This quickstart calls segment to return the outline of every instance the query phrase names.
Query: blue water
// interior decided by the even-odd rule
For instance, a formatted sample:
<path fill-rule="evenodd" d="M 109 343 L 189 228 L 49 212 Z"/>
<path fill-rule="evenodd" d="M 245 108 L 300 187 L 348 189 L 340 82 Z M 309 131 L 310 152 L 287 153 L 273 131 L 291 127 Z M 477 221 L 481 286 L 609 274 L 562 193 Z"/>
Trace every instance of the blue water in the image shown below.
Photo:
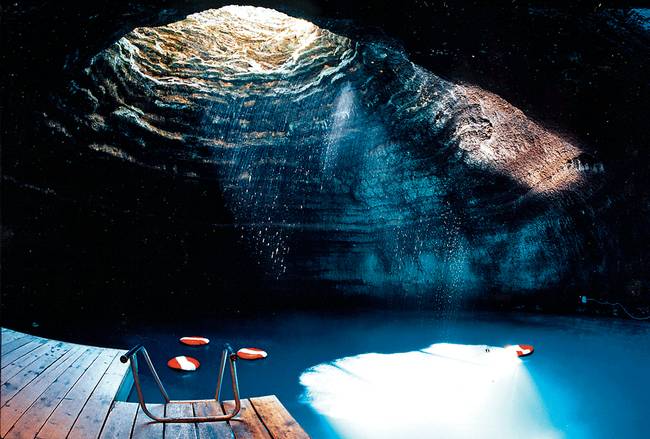
<path fill-rule="evenodd" d="M 371 352 L 394 353 L 418 350 L 435 343 L 484 344 L 495 346 L 524 343 L 535 345 L 536 352 L 523 363 L 538 391 L 549 420 L 556 431 L 568 438 L 648 438 L 648 417 L 650 410 L 650 323 L 619 320 L 546 316 L 489 314 L 448 316 L 382 312 L 342 316 L 295 315 L 194 322 L 190 324 L 142 328 L 140 336 L 127 336 L 123 343 L 145 343 L 172 399 L 213 398 L 221 344 L 227 341 L 235 347 L 262 347 L 270 353 L 267 360 L 256 362 L 240 362 L 239 374 L 242 397 L 275 394 L 313 438 L 339 437 L 327 420 L 310 407 L 299 381 L 300 375 L 310 367 L 345 357 Z M 167 359 L 176 355 L 191 355 L 202 361 L 201 369 L 192 373 L 178 373 L 165 367 Z M 202 335 L 211 339 L 210 346 L 197 348 L 186 347 L 178 343 L 178 338 L 185 335 Z M 150 377 L 144 377 L 145 394 L 150 402 L 161 402 Z M 423 432 L 422 437 L 435 437 L 435 433 Z M 224 398 L 231 398 L 230 391 L 225 391 Z M 136 401 L 135 392 L 128 399 Z"/>

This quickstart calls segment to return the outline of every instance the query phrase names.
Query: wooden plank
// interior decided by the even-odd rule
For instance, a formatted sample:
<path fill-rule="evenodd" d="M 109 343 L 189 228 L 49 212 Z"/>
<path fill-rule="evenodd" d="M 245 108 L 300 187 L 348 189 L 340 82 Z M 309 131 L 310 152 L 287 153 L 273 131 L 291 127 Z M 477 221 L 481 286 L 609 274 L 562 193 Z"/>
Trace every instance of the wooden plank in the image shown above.
<path fill-rule="evenodd" d="M 0 380 L 0 385 L 4 385 L 9 380 L 20 372 L 24 372 L 29 366 L 32 363 L 59 345 L 59 341 L 50 340 L 46 343 L 36 348 L 36 349 L 4 366 L 0 372 L 1 377 Z"/>
<path fill-rule="evenodd" d="M 108 369 L 91 395 L 72 428 L 68 436 L 69 439 L 78 439 L 95 438 L 99 436 L 115 396 L 126 374 L 128 365 L 121 362 L 119 357 L 127 351 L 115 351 L 115 356 Z"/>
<path fill-rule="evenodd" d="M 19 391 L 36 378 L 58 360 L 71 350 L 71 348 L 74 346 L 60 341 L 52 346 L 49 350 L 44 353 L 22 370 L 2 384 L 0 390 L 0 406 L 6 405 Z"/>
<path fill-rule="evenodd" d="M 271 434 L 274 439 L 306 439 L 310 437 L 295 420 L 281 403 L 274 395 L 260 397 L 249 399 L 257 414 Z"/>
<path fill-rule="evenodd" d="M 36 339 L 16 349 L 2 357 L 2 369 L 4 369 L 9 365 L 20 358 L 25 355 L 46 343 L 48 341 L 44 339 Z"/>
<path fill-rule="evenodd" d="M 3 332 L 0 337 L 1 337 L 1 347 L 3 351 L 5 347 L 5 346 L 10 343 L 20 338 L 27 336 L 27 334 L 17 332 L 9 331 L 7 332 Z"/>
<path fill-rule="evenodd" d="M 193 423 L 166 423 L 164 431 L 164 437 L 167 439 L 196 439 L 196 425 Z M 186 403 L 177 403 L 175 404 L 166 404 L 165 409 L 165 413 L 166 417 L 190 417 L 194 415 L 192 404 Z"/>
<path fill-rule="evenodd" d="M 38 438 L 52 438 L 65 437 L 72 427 L 88 399 L 111 363 L 117 352 L 113 350 L 104 350 L 69 391 L 65 398 L 57 407 L 39 432 Z"/>
<path fill-rule="evenodd" d="M 85 349 L 80 346 L 74 346 L 71 350 L 67 351 L 65 355 L 54 365 L 46 370 L 33 380 L 3 406 L 0 415 L 0 437 L 4 437 L 14 424 L 33 403 L 61 374 L 65 372 L 76 359 L 82 354 Z"/>
<path fill-rule="evenodd" d="M 74 384 L 97 357 L 101 353 L 99 349 L 90 347 L 85 350 L 40 396 L 19 419 L 6 436 L 7 439 L 12 438 L 34 438 L 43 425 Z"/>
<path fill-rule="evenodd" d="M 143 412 L 141 407 L 139 406 L 131 438 L 134 439 L 159 439 L 163 438 L 164 430 L 164 424 L 153 421 Z M 163 404 L 147 404 L 148 410 L 154 415 L 160 417 L 164 416 L 165 408 Z"/>
<path fill-rule="evenodd" d="M 4 386 L 4 384 L 20 372 L 24 372 L 29 369 L 31 364 L 40 359 L 44 355 L 60 345 L 61 342 L 53 341 L 49 341 L 26 355 L 23 356 L 2 368 L 0 372 L 0 385 Z M 35 364 L 33 367 L 37 367 Z"/>
<path fill-rule="evenodd" d="M 100 435 L 100 439 L 117 439 L 130 438 L 138 409 L 138 405 L 139 404 L 119 401 L 115 401 L 112 406 Z"/>
<path fill-rule="evenodd" d="M 37 340 L 37 338 L 30 335 L 25 335 L 12 341 L 8 343 L 2 345 L 2 355 L 0 358 L 0 362 L 5 363 L 5 359 L 6 355 L 10 353 L 16 349 L 32 341 Z"/>
<path fill-rule="evenodd" d="M 230 421 L 229 423 L 233 431 L 235 438 L 240 439 L 249 439 L 253 438 L 258 439 L 272 439 L 262 421 L 258 417 L 249 400 L 245 399 L 241 399 L 241 411 L 237 417 L 241 421 Z M 234 401 L 227 401 L 223 402 L 223 411 L 230 412 L 233 410 L 235 405 Z"/>
<path fill-rule="evenodd" d="M 17 339 L 28 335 L 28 334 L 4 328 L 0 336 L 1 340 L 1 344 L 4 349 L 4 345 Z"/>
<path fill-rule="evenodd" d="M 232 429 L 227 422 L 205 422 L 201 423 L 197 423 L 197 431 L 199 439 L 230 439 L 234 438 Z M 194 403 L 193 404 L 194 412 L 196 416 L 216 416 L 224 414 L 223 410 L 219 403 L 215 401 L 199 401 Z"/>
<path fill-rule="evenodd" d="M 115 395 L 128 381 L 128 365 L 119 362 L 120 351 L 82 346 L 35 337 L 0 327 L 2 338 L 2 359 L 7 361 L 1 364 L 2 382 L 0 424 L 0 436 L 7 439 L 65 437 L 72 439 L 102 438 L 195 438 L 239 439 L 247 438 L 276 439 L 301 439 L 309 437 L 277 399 L 272 396 L 242 400 L 242 407 L 237 421 L 216 423 L 188 423 L 164 424 L 151 421 L 136 403 L 114 402 Z M 219 415 L 234 408 L 234 401 L 224 402 L 223 407 L 215 401 L 205 400 L 190 404 L 148 405 L 149 409 L 158 416 L 184 416 L 202 416 Z"/>

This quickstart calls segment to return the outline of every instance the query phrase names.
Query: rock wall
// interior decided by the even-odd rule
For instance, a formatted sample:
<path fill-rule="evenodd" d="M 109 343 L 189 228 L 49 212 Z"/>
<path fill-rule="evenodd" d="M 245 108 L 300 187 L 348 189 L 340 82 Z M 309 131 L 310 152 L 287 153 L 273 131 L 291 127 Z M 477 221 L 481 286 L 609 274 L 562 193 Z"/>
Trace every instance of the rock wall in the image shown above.
<path fill-rule="evenodd" d="M 22 250 L 38 243 L 13 238 L 31 232 L 21 229 L 21 218 L 35 217 L 32 227 L 50 239 L 62 230 L 61 242 L 40 251 L 38 278 L 44 279 L 34 292 L 71 286 L 80 300 L 104 288 L 145 298 L 222 298 L 246 290 L 267 305 L 280 293 L 321 306 L 338 295 L 369 298 L 374 301 L 453 307 L 469 300 L 496 303 L 513 295 L 536 302 L 572 303 L 578 294 L 603 286 L 621 259 L 608 186 L 620 171 L 595 157 L 593 145 L 549 128 L 498 95 L 474 84 L 441 76 L 413 62 L 407 50 L 381 34 L 357 32 L 349 22 L 319 20 L 319 25 L 269 9 L 224 7 L 199 12 L 155 26 L 140 26 L 105 42 L 88 60 L 80 56 L 59 89 L 52 88 L 49 107 L 32 115 L 37 139 L 48 139 L 32 149 L 10 148 L 7 181 L 19 189 L 8 198 L 13 206 L 21 205 L 24 194 L 37 192 L 41 209 L 35 216 L 28 205 L 9 215 L 4 237 L 8 243 L 10 268 L 29 266 L 34 259 Z M 25 271 L 8 279 L 11 290 L 18 291 L 33 272 Z M 72 282 L 78 267 L 86 267 L 78 287 Z M 49 278 L 48 263 L 58 275 Z"/>
<path fill-rule="evenodd" d="M 51 122 L 80 127 L 82 144 L 101 155 L 193 179 L 214 180 L 222 190 L 226 206 L 240 232 L 240 242 L 247 247 L 270 280 L 322 280 L 351 285 L 370 295 L 388 290 L 450 297 L 494 287 L 514 291 L 556 287 L 571 277 L 570 262 L 580 257 L 582 237 L 566 208 L 599 184 L 604 165 L 583 163 L 581 148 L 539 125 L 514 106 L 481 88 L 447 81 L 411 62 L 403 50 L 380 40 L 359 42 L 267 8 L 226 7 L 190 15 L 186 19 L 157 28 L 137 28 L 94 57 L 82 75 L 70 83 L 68 96 L 60 96 L 60 109 L 70 120 Z"/>

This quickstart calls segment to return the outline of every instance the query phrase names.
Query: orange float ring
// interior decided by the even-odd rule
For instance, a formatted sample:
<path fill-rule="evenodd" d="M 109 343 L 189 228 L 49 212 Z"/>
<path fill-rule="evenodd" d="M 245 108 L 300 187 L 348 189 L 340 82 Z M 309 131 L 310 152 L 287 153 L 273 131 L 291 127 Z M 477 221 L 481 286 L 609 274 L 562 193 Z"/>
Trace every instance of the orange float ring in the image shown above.
<path fill-rule="evenodd" d="M 534 347 L 531 345 L 519 344 L 521 345 L 515 345 L 515 350 L 517 354 L 518 357 L 523 357 L 531 355 L 534 351 Z"/>
<path fill-rule="evenodd" d="M 183 344 L 190 346 L 200 346 L 207 345 L 210 341 L 209 339 L 205 337 L 195 336 L 187 336 L 185 337 L 181 337 L 179 341 Z"/>
<path fill-rule="evenodd" d="M 269 355 L 264 350 L 257 348 L 242 348 L 237 351 L 237 355 L 239 359 L 246 360 L 258 360 L 266 358 Z"/>
<path fill-rule="evenodd" d="M 200 366 L 200 362 L 196 359 L 192 357 L 186 356 L 178 356 L 171 359 L 167 362 L 168 367 L 176 370 L 185 371 L 193 371 L 197 370 Z"/>

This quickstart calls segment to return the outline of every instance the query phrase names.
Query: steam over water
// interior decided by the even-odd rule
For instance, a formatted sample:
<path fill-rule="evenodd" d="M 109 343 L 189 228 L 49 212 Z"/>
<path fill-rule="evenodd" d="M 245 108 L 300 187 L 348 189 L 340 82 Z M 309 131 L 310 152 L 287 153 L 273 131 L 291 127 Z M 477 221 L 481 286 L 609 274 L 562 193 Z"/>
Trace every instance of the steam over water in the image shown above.
<path fill-rule="evenodd" d="M 494 286 L 523 290 L 557 285 L 568 274 L 566 268 L 581 246 L 580 238 L 572 237 L 574 222 L 564 211 L 604 169 L 598 164 L 586 164 L 578 147 L 527 118 L 525 114 L 496 95 L 476 87 L 451 83 L 410 62 L 405 51 L 381 41 L 356 42 L 304 21 L 269 9 L 233 6 L 194 14 L 179 22 L 153 28 L 137 28 L 94 57 L 82 76 L 70 84 L 71 99 L 60 98 L 60 107 L 73 114 L 90 148 L 106 155 L 187 178 L 218 183 L 240 234 L 241 243 L 249 248 L 270 278 L 285 280 L 315 279 L 363 292 L 399 289 L 424 301 L 429 296 L 450 304 L 463 292 Z M 519 212 L 516 224 L 506 221 L 513 212 Z"/>

